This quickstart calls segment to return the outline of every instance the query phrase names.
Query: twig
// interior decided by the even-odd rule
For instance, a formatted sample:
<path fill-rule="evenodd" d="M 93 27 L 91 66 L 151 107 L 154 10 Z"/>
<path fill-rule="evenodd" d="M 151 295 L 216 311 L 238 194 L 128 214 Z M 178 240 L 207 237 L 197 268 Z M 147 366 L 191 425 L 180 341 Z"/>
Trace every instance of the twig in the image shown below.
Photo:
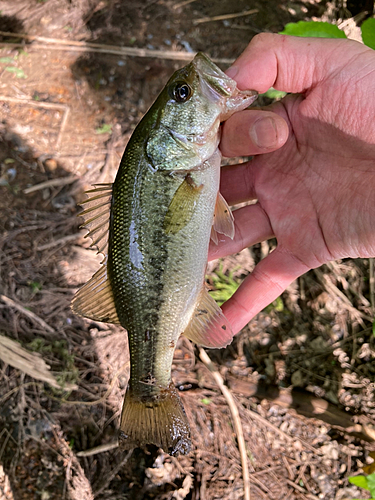
<path fill-rule="evenodd" d="M 98 183 L 108 182 L 107 176 L 113 163 L 112 158 L 113 158 L 114 146 L 121 136 L 121 128 L 115 126 L 110 137 L 106 144 L 107 147 L 105 161 L 100 173 L 98 177 L 94 182 Z"/>
<path fill-rule="evenodd" d="M 61 398 L 59 399 L 54 397 L 50 395 L 51 398 L 59 401 L 62 403 L 70 405 L 74 405 L 93 406 L 97 405 L 105 401 L 112 391 L 117 380 L 120 374 L 128 368 L 130 364 L 129 360 L 128 362 L 123 365 L 115 374 L 113 378 L 109 387 L 102 397 L 97 400 L 93 401 L 72 401 Z"/>
<path fill-rule="evenodd" d="M 184 1 L 174 5 L 173 6 L 172 8 L 175 9 L 177 9 L 181 7 L 185 6 L 194 2 L 198 0 L 186 0 Z"/>
<path fill-rule="evenodd" d="M 62 45 L 33 44 L 31 48 L 38 50 L 44 51 L 48 50 L 77 52 L 82 53 L 99 53 L 116 55 L 124 57 L 131 56 L 131 57 L 150 58 L 183 61 L 191 61 L 197 53 L 192 52 L 176 51 L 169 51 L 144 49 L 131 47 L 119 47 L 115 49 L 107 48 L 106 46 L 97 48 L 93 47 L 82 47 L 70 45 L 66 46 Z M 233 59 L 211 57 L 212 61 L 218 64 L 231 64 Z M 0 43 L 0 48 L 23 48 L 24 44 L 18 44 Z"/>
<path fill-rule="evenodd" d="M 291 486 L 301 493 L 305 495 L 306 495 L 307 498 L 313 500 L 318 500 L 320 499 L 316 496 L 307 492 L 305 489 L 296 484 L 292 481 L 288 479 L 285 479 L 286 482 Z"/>
<path fill-rule="evenodd" d="M 77 457 L 87 457 L 92 456 L 96 454 L 102 453 L 119 447 L 118 441 L 114 441 L 116 442 L 113 442 L 97 446 L 88 450 L 84 450 L 76 453 Z"/>
<path fill-rule="evenodd" d="M 245 443 L 241 422 L 238 409 L 233 397 L 228 387 L 224 385 L 224 382 L 219 372 L 215 368 L 207 353 L 201 347 L 199 350 L 200 358 L 211 372 L 215 380 L 228 404 L 229 408 L 231 412 L 237 437 L 238 446 L 240 451 L 244 488 L 244 500 L 250 500 L 250 487 L 249 472 L 247 460 L 246 444 Z"/>
<path fill-rule="evenodd" d="M 4 403 L 12 394 L 14 394 L 20 390 L 21 390 L 22 387 L 26 387 L 30 385 L 38 386 L 42 387 L 42 384 L 39 384 L 34 381 L 32 382 L 27 382 L 21 385 L 18 385 L 14 388 L 10 390 L 10 391 L 0 398 L 0 404 Z"/>
<path fill-rule="evenodd" d="M 334 285 L 324 273 L 318 269 L 314 269 L 314 271 L 317 276 L 322 283 L 322 284 L 326 286 L 328 290 L 341 300 L 344 307 L 350 312 L 354 315 L 363 328 L 365 328 L 365 323 L 364 325 L 363 319 L 372 322 L 373 318 L 370 317 L 354 307 L 347 296 L 335 285 Z"/>
<path fill-rule="evenodd" d="M 12 151 L 12 155 L 14 159 L 15 159 L 24 166 L 28 168 L 29 169 L 33 168 L 32 167 L 31 165 L 16 154 L 13 152 Z"/>
<path fill-rule="evenodd" d="M 61 389 L 62 387 L 51 372 L 50 367 L 42 358 L 40 354 L 32 352 L 24 348 L 17 342 L 5 336 L 0 335 L 0 359 L 5 363 L 17 369 L 33 378 L 47 383 L 56 388 Z M 67 390 L 74 390 L 78 388 L 75 384 L 66 384 L 63 388 Z"/>
<path fill-rule="evenodd" d="M 47 331 L 52 334 L 56 333 L 54 329 L 47 324 L 47 323 L 34 313 L 30 311 L 17 302 L 3 295 L 0 295 L 0 300 L 2 301 L 10 307 L 15 309 L 22 313 L 30 319 L 36 322 L 40 325 Z"/>
<path fill-rule="evenodd" d="M 334 274 L 339 275 L 339 280 L 343 282 L 344 286 L 344 288 L 347 287 L 353 295 L 360 300 L 365 307 L 369 307 L 370 306 L 370 302 L 359 292 L 350 284 L 340 270 L 340 266 L 334 261 L 331 261 L 326 264 L 327 266 Z"/>
<path fill-rule="evenodd" d="M 210 17 L 206 17 L 194 20 L 193 19 L 193 24 L 195 25 L 208 22 L 222 20 L 231 19 L 245 16 L 250 15 L 256 13 L 258 13 L 258 9 L 253 9 L 239 13 L 235 13 Z"/>
<path fill-rule="evenodd" d="M 53 103 L 48 102 L 29 100 L 31 99 L 25 98 L 18 98 L 2 95 L 0 95 L 0 100 L 8 101 L 9 102 L 22 103 L 26 103 L 27 105 L 49 109 L 56 109 L 65 110 L 70 108 L 65 104 Z"/>
<path fill-rule="evenodd" d="M 257 413 L 249 409 L 246 410 L 250 415 L 253 420 L 257 420 L 271 429 L 283 437 L 287 442 L 292 443 L 298 441 L 307 448 L 315 454 L 319 454 L 318 450 L 304 440 L 295 437 L 293 438 L 280 429 L 276 426 L 263 417 Z"/>
<path fill-rule="evenodd" d="M 63 132 L 65 128 L 70 110 L 69 106 L 65 104 L 53 103 L 43 102 L 31 100 L 27 98 L 16 98 L 8 96 L 0 95 L 0 100 L 10 102 L 26 104 L 30 106 L 42 108 L 47 109 L 56 109 L 64 111 L 63 117 L 61 123 L 59 133 L 57 138 L 55 148 L 59 149 Z M 19 157 L 17 161 L 22 161 Z"/>
<path fill-rule="evenodd" d="M 3 454 L 6 448 L 7 444 L 10 438 L 17 446 L 17 443 L 10 432 L 5 428 L 0 432 L 0 440 L 4 434 L 5 435 L 4 442 L 1 448 L 0 453 L 0 462 L 1 462 Z"/>
<path fill-rule="evenodd" d="M 61 178 L 53 179 L 52 179 L 35 185 L 28 188 L 23 191 L 26 195 L 27 194 L 50 187 L 63 186 L 71 184 L 78 180 L 77 176 L 69 176 Z"/>
<path fill-rule="evenodd" d="M 33 436 L 31 433 L 27 435 L 28 440 L 29 439 L 31 439 L 40 444 L 40 445 L 45 447 L 60 457 L 60 459 L 64 460 L 65 457 L 55 449 L 51 446 L 44 440 L 37 438 L 39 437 Z"/>
<path fill-rule="evenodd" d="M 94 497 L 97 498 L 105 489 L 110 483 L 113 479 L 124 466 L 126 464 L 133 452 L 133 449 L 132 449 L 128 451 L 123 460 L 118 464 L 106 478 L 104 483 L 99 489 L 94 492 Z"/>
<path fill-rule="evenodd" d="M 373 315 L 375 315 L 375 286 L 374 265 L 374 258 L 369 258 L 369 281 L 370 295 L 370 299 L 371 307 Z"/>
<path fill-rule="evenodd" d="M 17 38 L 22 38 L 28 40 L 46 43 L 37 43 L 32 45 L 33 48 L 43 50 L 63 50 L 79 52 L 91 52 L 111 54 L 123 56 L 144 57 L 163 59 L 189 61 L 193 59 L 195 53 L 191 53 L 182 51 L 170 51 L 117 46 L 70 40 L 41 37 L 25 34 L 5 32 L 0 31 L 0 35 Z M 24 43 L 0 43 L 0 47 L 24 48 Z M 230 64 L 234 61 L 227 59 L 211 59 L 216 63 Z M 246 13 L 242 13 L 239 15 L 246 15 Z"/>
<path fill-rule="evenodd" d="M 36 249 L 37 251 L 41 251 L 56 247 L 57 246 L 62 246 L 66 243 L 77 240 L 78 239 L 84 237 L 86 231 L 82 231 L 75 234 L 65 236 L 65 237 L 58 239 L 46 244 L 37 247 Z"/>
<path fill-rule="evenodd" d="M 59 149 L 63 133 L 67 122 L 70 109 L 69 107 L 66 107 L 61 123 L 59 133 L 56 142 L 55 146 L 57 150 Z"/>

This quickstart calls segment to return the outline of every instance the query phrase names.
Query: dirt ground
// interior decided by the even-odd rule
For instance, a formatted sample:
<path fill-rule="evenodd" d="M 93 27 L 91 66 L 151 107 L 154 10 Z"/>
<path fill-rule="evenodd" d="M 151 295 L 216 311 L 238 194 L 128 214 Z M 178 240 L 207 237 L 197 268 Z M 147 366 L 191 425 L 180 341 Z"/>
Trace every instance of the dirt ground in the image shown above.
<path fill-rule="evenodd" d="M 233 419 L 228 403 L 209 369 L 200 359 L 198 349 L 184 338 L 178 342 L 172 374 L 191 424 L 193 448 L 189 456 L 173 458 L 152 447 L 126 454 L 117 449 L 119 418 L 129 370 L 126 332 L 120 328 L 74 317 L 68 306 L 75 292 L 97 269 L 100 261 L 79 228 L 77 203 L 92 184 L 112 181 L 125 146 L 136 125 L 173 71 L 184 63 L 182 54 L 201 50 L 220 61 L 223 68 L 241 52 L 256 32 L 279 32 L 286 23 L 303 19 L 329 19 L 337 23 L 358 13 L 346 10 L 344 2 L 271 0 L 204 1 L 153 0 L 0 0 L 0 359 L 0 396 L 0 500 L 65 500 L 176 499 L 181 500 L 244 499 L 246 485 Z M 369 498 L 365 491 L 350 485 L 347 477 L 374 470 L 375 442 L 375 360 L 373 260 L 344 260 L 313 270 L 293 284 L 282 297 L 252 320 L 226 349 L 208 352 L 237 406 L 244 437 L 252 500 L 332 499 Z M 250 271 L 276 244 L 271 240 L 209 265 L 207 279 L 219 301 L 227 298 Z M 128 56 L 125 48 L 155 50 L 158 57 Z M 235 17 L 228 16 L 254 9 L 253 13 Z"/>

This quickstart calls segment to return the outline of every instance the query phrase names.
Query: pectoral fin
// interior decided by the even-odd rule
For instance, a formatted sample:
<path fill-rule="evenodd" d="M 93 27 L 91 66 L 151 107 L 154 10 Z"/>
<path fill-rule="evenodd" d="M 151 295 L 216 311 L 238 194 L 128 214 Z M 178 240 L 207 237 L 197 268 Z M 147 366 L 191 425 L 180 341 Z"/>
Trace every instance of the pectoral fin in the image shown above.
<path fill-rule="evenodd" d="M 185 227 L 191 219 L 193 215 L 202 190 L 203 186 L 196 186 L 189 173 L 177 190 L 170 204 L 164 220 L 164 229 L 167 234 L 175 234 Z"/>
<path fill-rule="evenodd" d="M 215 208 L 214 218 L 213 225 L 213 230 L 211 233 L 211 238 L 217 245 L 218 241 L 218 238 L 216 233 L 220 233 L 233 239 L 235 232 L 234 222 L 234 218 L 231 210 L 227 203 L 223 197 L 219 192 L 217 196 Z"/>
<path fill-rule="evenodd" d="M 195 343 L 210 348 L 221 348 L 227 346 L 231 341 L 233 337 L 231 326 L 220 308 L 215 301 L 209 294 L 205 287 L 202 289 L 200 299 L 188 327 L 184 330 L 184 335 Z"/>

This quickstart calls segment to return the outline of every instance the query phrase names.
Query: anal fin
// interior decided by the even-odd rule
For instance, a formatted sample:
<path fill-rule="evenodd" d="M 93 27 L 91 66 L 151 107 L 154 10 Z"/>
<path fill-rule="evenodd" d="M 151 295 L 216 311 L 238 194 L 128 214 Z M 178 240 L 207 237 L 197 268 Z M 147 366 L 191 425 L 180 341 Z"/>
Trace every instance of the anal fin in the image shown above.
<path fill-rule="evenodd" d="M 221 348 L 227 346 L 231 341 L 233 337 L 233 333 L 230 324 L 224 315 L 221 309 L 210 295 L 205 287 L 203 287 L 198 303 L 189 324 L 183 334 L 192 341 L 199 345 L 210 348 Z"/>

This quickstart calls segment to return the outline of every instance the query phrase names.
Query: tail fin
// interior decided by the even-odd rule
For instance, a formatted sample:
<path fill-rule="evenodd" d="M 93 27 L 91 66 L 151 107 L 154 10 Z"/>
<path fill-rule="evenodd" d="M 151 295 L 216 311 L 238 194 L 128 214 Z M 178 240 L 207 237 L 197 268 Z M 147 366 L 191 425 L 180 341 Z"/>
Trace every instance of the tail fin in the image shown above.
<path fill-rule="evenodd" d="M 153 444 L 161 448 L 172 455 L 183 454 L 189 453 L 191 445 L 190 436 L 190 430 L 186 415 L 182 403 L 174 386 L 171 384 L 169 388 L 165 390 L 157 396 L 147 400 L 135 397 L 131 389 L 127 391 L 124 402 L 121 419 L 119 439 L 119 444 L 122 449 L 129 449 L 144 446 L 148 444 Z"/>

